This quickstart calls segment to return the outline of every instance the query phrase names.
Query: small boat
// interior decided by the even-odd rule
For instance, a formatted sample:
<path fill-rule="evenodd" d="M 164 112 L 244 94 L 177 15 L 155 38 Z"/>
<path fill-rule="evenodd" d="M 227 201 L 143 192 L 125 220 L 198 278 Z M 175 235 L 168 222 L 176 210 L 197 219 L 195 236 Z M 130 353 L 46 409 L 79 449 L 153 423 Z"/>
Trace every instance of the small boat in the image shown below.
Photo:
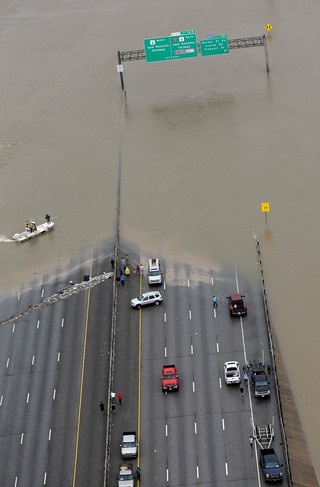
<path fill-rule="evenodd" d="M 17 233 L 13 235 L 13 239 L 18 242 L 24 242 L 29 239 L 34 238 L 49 231 L 50 230 L 54 227 L 54 222 L 51 222 L 49 217 L 45 223 L 38 225 L 32 220 L 27 221 L 26 224 L 26 229 L 25 231 L 21 233 Z"/>

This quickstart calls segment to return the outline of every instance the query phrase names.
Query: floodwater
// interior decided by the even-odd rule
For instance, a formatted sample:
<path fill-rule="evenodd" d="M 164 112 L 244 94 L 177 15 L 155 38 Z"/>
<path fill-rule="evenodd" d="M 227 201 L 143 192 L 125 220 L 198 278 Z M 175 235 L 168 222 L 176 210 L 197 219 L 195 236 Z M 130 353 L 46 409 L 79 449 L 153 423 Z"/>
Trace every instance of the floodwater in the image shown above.
<path fill-rule="evenodd" d="M 278 336 L 303 425 L 317 472 L 320 477 L 320 423 L 319 416 L 320 390 L 318 384 L 320 329 L 318 322 L 320 210 L 319 178 L 320 66 L 316 61 L 319 35 L 320 2 L 313 0 L 212 1 L 170 0 L 154 1 L 48 0 L 13 1 L 0 4 L 1 107 L 0 130 L 0 227 L 1 289 L 12 289 L 56 265 L 68 265 L 71 255 L 100 241 L 112 239 L 115 231 L 119 157 L 122 165 L 121 209 L 121 235 L 125 242 L 166 258 L 203 263 L 257 277 L 254 234 L 260 239 L 272 322 Z M 234 50 L 225 55 L 158 63 L 132 62 L 124 64 L 127 101 L 124 111 L 120 106 L 120 80 L 116 68 L 118 50 L 143 49 L 143 38 L 161 37 L 180 30 L 196 29 L 198 41 L 210 34 L 227 34 L 230 39 L 263 35 L 267 23 L 273 26 L 268 42 L 270 74 L 266 73 L 263 47 Z M 48 211 L 55 218 L 56 228 L 46 236 L 24 244 L 5 242 L 15 233 L 23 230 L 26 218 L 42 219 Z M 261 202 L 271 203 L 267 221 L 261 211 Z"/>

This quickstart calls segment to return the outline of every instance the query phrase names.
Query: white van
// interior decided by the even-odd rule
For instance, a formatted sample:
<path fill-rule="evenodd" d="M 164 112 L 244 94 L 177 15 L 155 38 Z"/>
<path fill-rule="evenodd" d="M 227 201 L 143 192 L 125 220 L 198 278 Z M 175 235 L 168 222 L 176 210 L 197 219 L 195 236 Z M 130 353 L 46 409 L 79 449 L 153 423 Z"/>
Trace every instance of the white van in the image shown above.
<path fill-rule="evenodd" d="M 160 284 L 162 283 L 162 276 L 160 264 L 160 260 L 156 258 L 157 259 L 153 258 L 154 259 L 149 259 L 148 272 L 148 279 L 149 285 Z"/>

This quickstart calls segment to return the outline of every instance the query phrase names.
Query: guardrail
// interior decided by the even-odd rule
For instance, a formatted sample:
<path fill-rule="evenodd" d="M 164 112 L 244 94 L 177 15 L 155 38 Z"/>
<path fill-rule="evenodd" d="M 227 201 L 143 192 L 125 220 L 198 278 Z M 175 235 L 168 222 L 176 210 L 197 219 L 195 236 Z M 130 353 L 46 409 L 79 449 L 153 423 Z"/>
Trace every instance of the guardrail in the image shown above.
<path fill-rule="evenodd" d="M 270 350 L 271 361 L 271 365 L 275 382 L 275 386 L 279 418 L 282 440 L 284 448 L 285 460 L 286 467 L 288 480 L 288 485 L 292 487 L 292 480 L 289 459 L 287 439 L 283 421 L 283 415 L 280 395 L 279 390 L 279 385 L 273 344 L 271 324 L 269 314 L 268 304 L 266 292 L 264 275 L 262 262 L 261 257 L 260 242 L 255 236 L 256 244 L 256 251 L 258 258 L 258 263 L 260 270 L 261 282 L 263 293 L 263 298 L 265 317 L 267 329 L 268 338 Z M 268 369 L 269 371 L 270 367 L 269 365 Z"/>

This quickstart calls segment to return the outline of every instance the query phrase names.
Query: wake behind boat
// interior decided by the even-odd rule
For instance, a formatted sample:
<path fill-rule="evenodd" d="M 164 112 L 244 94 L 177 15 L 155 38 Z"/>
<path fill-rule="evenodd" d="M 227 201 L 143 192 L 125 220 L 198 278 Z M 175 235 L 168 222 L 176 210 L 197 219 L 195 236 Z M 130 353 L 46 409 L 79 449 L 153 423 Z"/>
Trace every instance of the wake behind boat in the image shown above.
<path fill-rule="evenodd" d="M 17 233 L 13 235 L 13 239 L 18 242 L 25 242 L 25 241 L 38 236 L 47 232 L 53 228 L 55 222 L 51 222 L 50 217 L 48 214 L 45 216 L 46 222 L 42 224 L 38 225 L 32 220 L 28 220 L 26 223 L 26 227 L 25 231 L 21 233 Z"/>

